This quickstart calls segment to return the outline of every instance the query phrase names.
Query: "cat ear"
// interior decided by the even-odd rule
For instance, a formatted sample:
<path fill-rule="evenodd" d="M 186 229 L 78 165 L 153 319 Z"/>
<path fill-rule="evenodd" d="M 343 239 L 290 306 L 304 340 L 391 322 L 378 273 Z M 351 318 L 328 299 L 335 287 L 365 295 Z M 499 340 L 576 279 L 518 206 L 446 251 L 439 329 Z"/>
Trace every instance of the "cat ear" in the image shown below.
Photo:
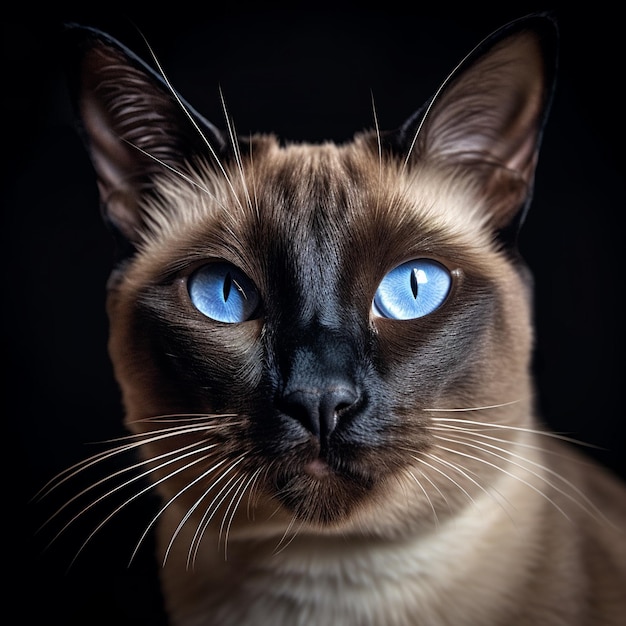
<path fill-rule="evenodd" d="M 164 78 L 116 40 L 95 29 L 71 24 L 66 27 L 66 66 L 70 93 L 79 117 L 79 122 L 96 174 L 104 215 L 123 245 L 132 249 L 139 239 L 144 224 L 139 205 L 140 195 L 151 192 L 154 175 L 168 168 L 182 172 L 190 156 L 197 153 L 216 154 L 224 150 L 225 142 L 220 132 L 175 93 Z"/>
<path fill-rule="evenodd" d="M 414 162 L 423 159 L 467 173 L 475 178 L 486 201 L 494 227 L 502 232 L 517 232 L 530 201 L 541 135 L 552 94 L 556 63 L 558 34 L 554 21 L 546 15 L 533 15 L 513 22 L 495 32 L 472 51 L 450 75 L 427 106 L 410 119 L 400 131 L 399 137 L 405 157 Z"/>

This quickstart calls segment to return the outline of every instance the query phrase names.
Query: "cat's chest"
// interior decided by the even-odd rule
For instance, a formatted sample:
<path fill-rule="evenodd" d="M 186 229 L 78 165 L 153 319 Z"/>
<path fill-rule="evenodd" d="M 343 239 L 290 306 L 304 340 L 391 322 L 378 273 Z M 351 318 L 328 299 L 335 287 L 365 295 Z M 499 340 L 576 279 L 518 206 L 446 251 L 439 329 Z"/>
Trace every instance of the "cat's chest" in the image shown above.
<path fill-rule="evenodd" d="M 201 616 L 212 615 L 218 624 L 243 626 L 257 624 L 323 626 L 334 624 L 373 626 L 406 626 L 423 623 L 431 626 L 464 623 L 470 615 L 473 623 L 498 623 L 492 617 L 506 610 L 504 596 L 493 592 L 504 585 L 514 589 L 516 573 L 522 570 L 529 543 L 522 519 L 504 558 L 503 551 L 494 552 L 493 547 L 500 529 L 510 524 L 500 507 L 494 507 L 492 497 L 485 494 L 460 515 L 410 539 L 379 541 L 346 537 L 297 537 L 291 542 L 287 539 L 277 548 L 277 540 L 262 544 L 230 542 L 227 558 L 215 548 L 206 562 L 197 562 L 195 572 L 165 567 L 162 576 L 169 609 L 177 626 L 190 626 L 204 623 Z M 511 559 L 518 561 L 519 569 L 510 568 Z"/>

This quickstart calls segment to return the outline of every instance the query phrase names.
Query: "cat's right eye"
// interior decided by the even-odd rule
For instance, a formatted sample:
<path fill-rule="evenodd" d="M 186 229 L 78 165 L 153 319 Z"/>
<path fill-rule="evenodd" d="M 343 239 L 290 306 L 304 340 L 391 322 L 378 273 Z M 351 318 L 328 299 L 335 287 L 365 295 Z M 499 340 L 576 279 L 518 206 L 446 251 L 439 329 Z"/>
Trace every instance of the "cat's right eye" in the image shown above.
<path fill-rule="evenodd" d="M 226 262 L 207 263 L 189 276 L 188 285 L 189 296 L 194 306 L 204 315 L 214 320 L 227 323 L 240 323 L 253 318 L 258 309 L 260 298 L 257 288 L 251 280 L 238 267 Z"/>

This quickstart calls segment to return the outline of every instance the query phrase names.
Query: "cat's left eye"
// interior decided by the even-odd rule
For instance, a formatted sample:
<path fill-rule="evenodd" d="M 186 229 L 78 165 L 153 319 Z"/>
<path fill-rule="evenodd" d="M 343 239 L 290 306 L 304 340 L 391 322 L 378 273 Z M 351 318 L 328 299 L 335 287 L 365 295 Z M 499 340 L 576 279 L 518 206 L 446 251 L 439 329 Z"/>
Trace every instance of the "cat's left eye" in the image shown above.
<path fill-rule="evenodd" d="M 254 317 L 258 309 L 260 297 L 255 284 L 240 269 L 230 263 L 222 262 L 217 262 L 202 266 L 189 277 L 188 284 L 188 289 L 191 301 L 198 310 L 206 316 L 214 320 L 227 323 L 237 323 L 246 321 Z"/>
<path fill-rule="evenodd" d="M 386 275 L 379 285 L 374 298 L 372 308 L 374 314 L 380 317 L 399 320 L 406 320 L 418 318 L 430 314 L 441 306 L 449 294 L 452 282 L 450 272 L 441 264 L 433 260 L 421 258 L 404 263 L 395 268 Z"/>

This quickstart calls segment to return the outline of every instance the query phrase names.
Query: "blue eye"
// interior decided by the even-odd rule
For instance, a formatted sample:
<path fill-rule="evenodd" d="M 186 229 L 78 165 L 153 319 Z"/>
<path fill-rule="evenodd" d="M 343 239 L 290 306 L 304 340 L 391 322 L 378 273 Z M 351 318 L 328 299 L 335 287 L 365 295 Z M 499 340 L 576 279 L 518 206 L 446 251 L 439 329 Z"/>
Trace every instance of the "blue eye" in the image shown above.
<path fill-rule="evenodd" d="M 257 310 L 260 298 L 254 283 L 240 270 L 235 266 L 225 262 L 218 262 L 202 266 L 191 275 L 188 282 L 188 288 L 191 300 L 195 307 L 207 317 L 221 322 L 232 323 L 244 322 L 252 318 Z"/>
<path fill-rule="evenodd" d="M 451 284 L 451 277 L 449 271 L 442 265 L 430 259 L 418 259 L 401 264 L 386 275 L 378 286 L 373 303 L 373 311 L 376 316 L 399 320 L 415 319 L 427 315 L 440 307 L 445 300 L 450 290 Z"/>

